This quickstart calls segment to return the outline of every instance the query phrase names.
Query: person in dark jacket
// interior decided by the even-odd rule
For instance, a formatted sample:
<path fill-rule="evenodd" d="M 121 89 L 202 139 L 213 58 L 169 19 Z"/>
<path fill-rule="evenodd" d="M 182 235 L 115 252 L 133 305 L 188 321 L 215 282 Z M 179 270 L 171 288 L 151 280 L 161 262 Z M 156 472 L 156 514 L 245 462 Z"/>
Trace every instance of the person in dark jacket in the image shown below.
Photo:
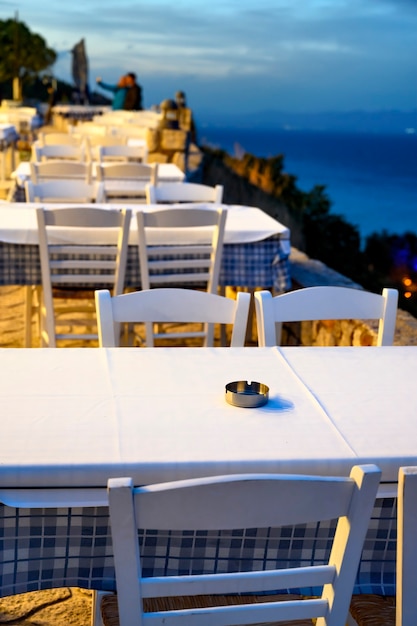
<path fill-rule="evenodd" d="M 142 89 L 140 85 L 136 81 L 136 74 L 132 72 L 126 75 L 126 81 L 127 89 L 123 108 L 126 110 L 143 110 L 142 101 Z"/>

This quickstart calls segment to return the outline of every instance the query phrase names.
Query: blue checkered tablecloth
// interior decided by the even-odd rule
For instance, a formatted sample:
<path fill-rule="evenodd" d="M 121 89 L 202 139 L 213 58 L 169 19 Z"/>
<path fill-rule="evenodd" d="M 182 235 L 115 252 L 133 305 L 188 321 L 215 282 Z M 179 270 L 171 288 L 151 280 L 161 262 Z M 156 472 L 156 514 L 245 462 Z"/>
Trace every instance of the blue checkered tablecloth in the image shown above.
<path fill-rule="evenodd" d="M 109 591 L 115 591 L 115 580 L 108 512 L 108 508 L 36 509 L 16 509 L 0 504 L 0 595 L 4 596 L 54 587 L 72 586 Z M 245 571 L 255 568 L 269 569 L 294 565 L 322 564 L 328 557 L 335 524 L 330 522 L 325 524 L 316 524 L 276 529 L 252 529 L 229 532 L 197 532 L 191 531 L 162 533 L 150 530 L 139 533 L 143 563 L 144 576 Z M 396 498 L 384 498 L 376 501 L 362 556 L 354 592 L 395 595 L 396 526 Z M 315 594 L 318 589 L 292 590 Z"/>
<path fill-rule="evenodd" d="M 288 253 L 285 249 L 280 238 L 276 236 L 261 241 L 238 244 L 224 244 L 219 282 L 220 286 L 229 286 L 253 288 L 257 287 L 272 288 L 279 292 L 287 291 L 291 286 L 289 259 Z M 39 251 L 37 245 L 0 242 L 0 285 L 32 285 L 41 284 L 41 275 Z M 140 272 L 137 246 L 129 246 L 128 254 L 125 287 L 140 288 Z"/>

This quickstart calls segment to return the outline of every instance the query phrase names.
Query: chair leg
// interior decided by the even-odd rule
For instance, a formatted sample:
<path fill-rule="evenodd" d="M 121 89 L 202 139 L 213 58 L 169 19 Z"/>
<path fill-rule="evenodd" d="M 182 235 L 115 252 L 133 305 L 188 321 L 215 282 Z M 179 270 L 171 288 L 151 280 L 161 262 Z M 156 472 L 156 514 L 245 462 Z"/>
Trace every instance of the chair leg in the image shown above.
<path fill-rule="evenodd" d="M 105 591 L 93 590 L 92 595 L 91 623 L 91 626 L 104 626 L 101 614 L 101 602 L 103 597 L 107 595 L 114 595 L 110 593 Z"/>
<path fill-rule="evenodd" d="M 227 342 L 226 325 L 224 324 L 220 324 L 220 346 L 223 347 L 227 346 Z M 221 286 L 218 287 L 218 291 L 219 295 L 224 296 L 226 296 L 226 291 L 227 287 L 221 285 Z"/>
<path fill-rule="evenodd" d="M 255 341 L 257 346 L 257 337 L 254 337 L 253 328 L 255 316 L 255 312 L 254 297 L 255 288 L 245 288 L 242 290 L 251 294 L 250 306 L 249 308 L 247 329 L 245 343 L 247 345 L 252 345 Z"/>
<path fill-rule="evenodd" d="M 32 285 L 26 285 L 24 288 L 24 348 L 31 348 L 32 330 L 32 317 L 33 309 L 32 311 L 33 301 L 33 293 L 36 287 Z"/>

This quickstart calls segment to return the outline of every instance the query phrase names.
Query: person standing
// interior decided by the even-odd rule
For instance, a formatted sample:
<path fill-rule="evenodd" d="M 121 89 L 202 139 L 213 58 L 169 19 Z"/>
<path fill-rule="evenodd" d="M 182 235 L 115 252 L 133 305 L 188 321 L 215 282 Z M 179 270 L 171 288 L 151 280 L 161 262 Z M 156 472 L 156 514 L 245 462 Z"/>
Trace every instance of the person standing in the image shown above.
<path fill-rule="evenodd" d="M 112 105 L 112 110 L 120 110 L 124 109 L 125 102 L 126 96 L 128 89 L 128 80 L 126 74 L 119 79 L 117 85 L 111 85 L 103 82 L 101 78 L 99 77 L 96 78 L 96 83 L 103 89 L 114 92 L 114 95 Z"/>
<path fill-rule="evenodd" d="M 143 110 L 142 101 L 142 89 L 140 85 L 136 82 L 136 73 L 131 72 L 126 75 L 127 90 L 124 105 L 124 110 Z"/>

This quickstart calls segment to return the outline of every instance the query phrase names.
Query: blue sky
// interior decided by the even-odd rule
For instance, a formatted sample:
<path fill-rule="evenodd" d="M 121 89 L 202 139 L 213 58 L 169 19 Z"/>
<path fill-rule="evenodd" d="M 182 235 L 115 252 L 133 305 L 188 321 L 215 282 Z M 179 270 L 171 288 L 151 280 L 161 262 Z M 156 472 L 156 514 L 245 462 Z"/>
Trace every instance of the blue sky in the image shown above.
<path fill-rule="evenodd" d="M 71 49 L 81 38 L 85 39 L 89 65 L 90 88 L 95 88 L 95 79 L 98 75 L 108 82 L 116 82 L 120 75 L 128 71 L 135 71 L 143 88 L 145 107 L 174 96 L 177 90 L 185 90 L 189 106 L 203 114 L 205 110 L 248 113 L 269 110 L 304 112 L 391 109 L 411 110 L 417 108 L 417 0 L 178 0 L 171 2 L 160 0 L 72 0 L 64 2 L 53 0 L 20 0 L 16 2 L 0 0 L 0 19 L 12 18 L 18 12 L 19 19 L 27 24 L 31 30 L 43 36 L 59 55 L 53 71 L 57 77 L 71 82 Z"/>

